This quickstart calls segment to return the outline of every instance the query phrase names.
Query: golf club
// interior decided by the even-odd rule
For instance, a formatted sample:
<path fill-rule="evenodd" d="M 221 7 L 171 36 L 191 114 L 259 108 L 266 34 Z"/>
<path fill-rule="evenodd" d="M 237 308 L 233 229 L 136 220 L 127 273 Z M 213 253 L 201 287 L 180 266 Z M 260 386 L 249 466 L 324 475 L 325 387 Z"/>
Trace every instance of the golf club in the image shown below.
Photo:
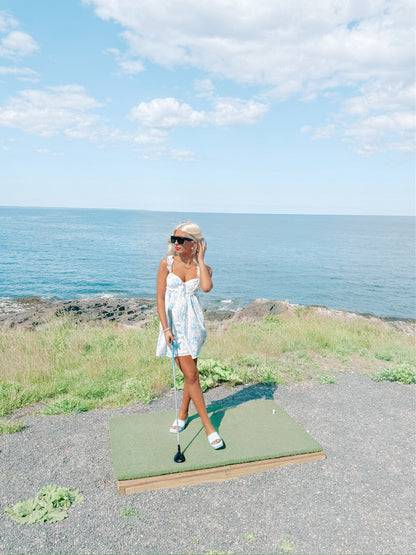
<path fill-rule="evenodd" d="M 181 452 L 179 435 L 178 420 L 177 396 L 176 383 L 175 359 L 174 351 L 178 348 L 177 344 L 174 340 L 171 344 L 172 360 L 172 364 L 174 383 L 175 410 L 176 426 L 178 450 L 174 457 L 174 462 L 179 463 L 185 462 L 185 455 Z"/>

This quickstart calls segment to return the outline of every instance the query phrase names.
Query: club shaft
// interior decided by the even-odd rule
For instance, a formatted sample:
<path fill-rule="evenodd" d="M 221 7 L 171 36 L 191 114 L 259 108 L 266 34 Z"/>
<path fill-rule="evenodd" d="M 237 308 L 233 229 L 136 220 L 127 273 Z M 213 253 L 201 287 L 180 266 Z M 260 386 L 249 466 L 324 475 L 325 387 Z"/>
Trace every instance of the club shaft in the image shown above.
<path fill-rule="evenodd" d="M 171 344 L 172 354 L 172 368 L 173 370 L 174 388 L 175 412 L 176 424 L 176 430 L 178 446 L 178 449 L 180 449 L 179 429 L 178 424 L 178 412 L 177 399 L 176 378 L 175 360 L 174 355 L 174 346 L 175 345 Z"/>

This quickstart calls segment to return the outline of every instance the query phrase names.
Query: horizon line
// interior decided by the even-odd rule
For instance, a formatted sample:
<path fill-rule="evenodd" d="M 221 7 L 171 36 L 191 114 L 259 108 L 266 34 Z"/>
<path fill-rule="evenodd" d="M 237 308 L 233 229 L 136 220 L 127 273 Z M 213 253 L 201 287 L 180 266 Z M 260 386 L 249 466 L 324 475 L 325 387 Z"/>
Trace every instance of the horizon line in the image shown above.
<path fill-rule="evenodd" d="M 234 212 L 212 211 L 190 210 L 163 210 L 132 208 L 119 208 L 86 206 L 82 207 L 70 206 L 53 206 L 31 205 L 4 205 L 0 204 L 0 208 L 36 209 L 44 209 L 91 210 L 114 211 L 148 212 L 200 214 L 248 215 L 262 215 L 267 216 L 276 215 L 299 216 L 352 216 L 375 217 L 406 217 L 415 218 L 416 214 L 401 214 L 397 213 L 393 214 L 386 214 L 379 213 L 375 214 L 361 213 L 331 213 L 327 212 L 323 213 L 293 212 Z"/>

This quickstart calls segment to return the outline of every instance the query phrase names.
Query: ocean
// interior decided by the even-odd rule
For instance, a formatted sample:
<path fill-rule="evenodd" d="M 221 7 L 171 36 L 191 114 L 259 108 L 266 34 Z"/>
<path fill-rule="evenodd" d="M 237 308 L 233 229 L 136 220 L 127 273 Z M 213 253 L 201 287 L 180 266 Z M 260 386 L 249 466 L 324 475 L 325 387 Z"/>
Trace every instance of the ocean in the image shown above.
<path fill-rule="evenodd" d="M 208 246 L 206 260 L 213 269 L 214 288 L 209 294 L 201 294 L 201 304 L 210 309 L 236 310 L 259 298 L 277 299 L 303 305 L 318 305 L 387 317 L 416 318 L 415 218 L 388 216 L 343 216 L 192 213 L 176 213 L 129 210 L 0 207 L 0 298 L 12 299 L 33 296 L 49 299 L 75 299 L 105 296 L 154 299 L 156 294 L 156 276 L 159 263 L 166 253 L 167 241 L 175 224 L 187 220 L 197 221 L 205 235 Z"/>

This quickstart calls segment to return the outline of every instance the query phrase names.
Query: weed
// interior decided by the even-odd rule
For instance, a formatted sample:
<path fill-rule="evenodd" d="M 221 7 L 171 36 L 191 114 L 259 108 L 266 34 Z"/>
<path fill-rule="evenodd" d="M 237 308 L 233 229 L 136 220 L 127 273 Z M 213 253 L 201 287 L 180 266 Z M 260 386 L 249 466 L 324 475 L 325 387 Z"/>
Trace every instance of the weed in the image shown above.
<path fill-rule="evenodd" d="M 247 541 L 251 541 L 250 542 L 254 541 L 255 537 L 253 533 L 248 533 L 244 535 L 244 539 Z"/>
<path fill-rule="evenodd" d="M 43 410 L 43 414 L 48 415 L 68 414 L 75 413 L 85 412 L 89 410 L 90 406 L 88 403 L 80 400 L 66 398 L 59 401 L 55 402 L 48 406 Z"/>
<path fill-rule="evenodd" d="M 231 385 L 241 384 L 245 382 L 242 374 L 237 371 L 232 367 L 224 363 L 211 359 L 201 359 L 198 363 L 198 368 L 200 376 L 200 382 L 202 391 L 206 391 L 208 388 L 213 387 L 221 383 L 227 383 Z M 184 385 L 184 378 L 183 374 L 179 374 L 177 378 L 177 389 L 183 389 Z"/>
<path fill-rule="evenodd" d="M 0 420 L 0 435 L 3 434 L 9 434 L 17 432 L 22 430 L 26 427 L 24 425 L 20 423 L 16 423 L 6 420 Z"/>
<path fill-rule="evenodd" d="M 130 517 L 139 518 L 140 515 L 139 514 L 134 508 L 129 508 L 127 509 L 123 509 L 121 515 L 123 517 Z"/>
<path fill-rule="evenodd" d="M 412 384 L 416 383 L 416 368 L 408 363 L 403 363 L 396 366 L 389 368 L 385 369 L 374 376 L 373 375 L 373 380 L 378 381 L 376 382 L 385 381 L 398 382 L 404 384 Z"/>
<path fill-rule="evenodd" d="M 393 359 L 393 355 L 392 353 L 383 351 L 384 352 L 376 352 L 375 354 L 375 358 L 381 360 L 388 361 L 392 361 Z"/>
<path fill-rule="evenodd" d="M 286 535 L 285 538 L 280 547 L 280 552 L 286 554 L 292 553 L 294 550 L 294 548 L 291 543 L 289 535 Z"/>
<path fill-rule="evenodd" d="M 79 503 L 84 500 L 84 496 L 79 490 L 72 488 L 63 488 L 56 485 L 48 485 L 40 490 L 35 498 L 17 503 L 14 507 L 5 509 L 5 512 L 9 515 L 12 520 L 22 524 L 31 524 L 41 522 L 53 523 L 63 520 L 68 516 L 67 509 L 73 504 Z"/>
<path fill-rule="evenodd" d="M 336 384 L 336 381 L 333 375 L 327 374 L 322 374 L 316 376 L 317 381 L 322 384 Z"/>
<path fill-rule="evenodd" d="M 126 519 L 124 523 L 123 524 L 126 529 L 131 532 L 135 531 L 136 529 L 136 525 L 132 519 L 139 519 L 140 517 L 139 513 L 133 508 L 129 508 L 127 509 L 123 509 L 121 513 L 121 516 Z"/>

